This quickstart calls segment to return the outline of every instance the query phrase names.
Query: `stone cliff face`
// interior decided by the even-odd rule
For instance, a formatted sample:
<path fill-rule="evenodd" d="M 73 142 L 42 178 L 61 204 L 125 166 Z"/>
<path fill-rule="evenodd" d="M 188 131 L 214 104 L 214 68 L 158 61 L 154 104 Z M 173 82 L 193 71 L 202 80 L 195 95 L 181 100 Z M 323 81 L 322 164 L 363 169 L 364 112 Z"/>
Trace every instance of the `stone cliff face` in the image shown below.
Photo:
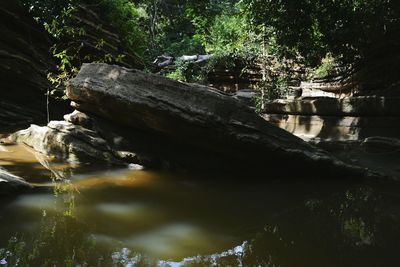
<path fill-rule="evenodd" d="M 266 104 L 263 117 L 268 121 L 305 140 L 311 140 L 318 141 L 322 140 L 339 141 L 361 141 L 366 138 L 373 136 L 380 136 L 394 138 L 400 137 L 400 129 L 398 126 L 400 122 L 400 97 L 364 96 L 358 97 L 333 98 L 327 97 L 304 98 L 292 99 L 283 99 L 271 101 Z"/>
<path fill-rule="evenodd" d="M 80 68 L 80 63 L 100 60 L 108 56 L 120 59 L 119 65 L 142 69 L 144 65 L 141 59 L 134 52 L 123 46 L 121 38 L 113 30 L 110 25 L 104 25 L 96 6 L 79 6 L 69 19 L 72 26 L 82 29 L 86 33 L 77 39 L 67 37 L 57 41 L 51 39 L 49 35 L 32 17 L 19 1 L 0 1 L 0 33 L 2 37 L 0 41 L 0 132 L 6 132 L 33 123 L 44 123 L 47 119 L 47 106 L 49 106 L 49 118 L 60 118 L 70 110 L 67 101 L 56 100 L 53 98 L 47 99 L 47 92 L 54 90 L 53 86 L 46 77 L 49 72 L 56 72 L 56 63 L 49 50 L 56 42 L 59 49 L 70 48 L 76 48 L 77 53 L 75 65 Z"/>
<path fill-rule="evenodd" d="M 19 1 L 0 1 L 0 32 L 1 36 L 0 43 L 0 127 L 2 128 L 15 126 L 29 123 L 46 118 L 46 91 L 51 86 L 46 77 L 48 70 L 54 67 L 49 52 L 51 44 L 49 37 L 46 33 L 34 20 L 19 3 Z"/>
<path fill-rule="evenodd" d="M 288 99 L 283 99 L 272 101 L 266 104 L 263 116 L 267 121 L 305 140 L 333 153 L 346 162 L 357 162 L 357 164 L 385 174 L 395 180 L 400 180 L 399 158 L 400 152 L 399 146 L 400 126 L 400 107 L 400 97 L 366 96 L 353 97 L 337 98 L 323 97 Z"/>

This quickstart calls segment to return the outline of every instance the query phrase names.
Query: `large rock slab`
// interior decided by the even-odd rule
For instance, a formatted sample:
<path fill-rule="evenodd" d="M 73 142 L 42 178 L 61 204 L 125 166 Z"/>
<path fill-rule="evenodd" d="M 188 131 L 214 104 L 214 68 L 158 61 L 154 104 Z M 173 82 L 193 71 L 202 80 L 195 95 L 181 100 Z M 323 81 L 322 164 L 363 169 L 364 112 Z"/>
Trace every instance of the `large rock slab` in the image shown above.
<path fill-rule="evenodd" d="M 267 122 L 243 104 L 227 95 L 211 88 L 178 82 L 159 76 L 121 67 L 104 64 L 84 64 L 77 77 L 71 80 L 67 89 L 67 96 L 74 101 L 73 106 L 80 111 L 103 118 L 126 129 L 130 129 L 155 137 L 176 147 L 190 148 L 191 154 L 196 154 L 200 151 L 208 155 L 207 161 L 223 158 L 227 160 L 229 168 L 246 170 L 263 169 L 275 176 L 279 173 L 299 176 L 303 174 L 310 176 L 328 177 L 351 176 L 361 176 L 366 174 L 365 170 L 347 165 L 322 150 L 308 144 L 289 133 Z M 193 167 L 197 163 L 192 161 Z M 184 157 L 190 157 L 189 153 Z"/>

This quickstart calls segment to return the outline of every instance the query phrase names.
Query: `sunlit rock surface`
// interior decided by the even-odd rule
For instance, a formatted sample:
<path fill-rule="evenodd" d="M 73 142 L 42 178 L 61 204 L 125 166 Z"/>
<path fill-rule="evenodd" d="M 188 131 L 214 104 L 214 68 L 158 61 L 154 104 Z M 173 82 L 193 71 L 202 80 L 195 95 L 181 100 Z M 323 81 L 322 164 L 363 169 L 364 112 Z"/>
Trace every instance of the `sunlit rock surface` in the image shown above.
<path fill-rule="evenodd" d="M 279 114 L 302 115 L 338 116 L 400 116 L 400 109 L 398 108 L 400 103 L 400 97 L 390 97 L 368 96 L 362 96 L 358 97 L 350 97 L 340 98 L 322 97 L 298 99 L 280 99 L 272 101 L 265 106 L 264 112 L 268 114 Z"/>
<path fill-rule="evenodd" d="M 80 126 L 63 121 L 52 121 L 47 126 L 43 127 L 35 125 L 31 125 L 28 129 L 19 131 L 11 136 L 9 140 L 28 145 L 37 151 L 44 154 L 53 156 L 59 159 L 65 160 L 73 164 L 78 164 L 83 162 L 98 161 L 102 161 L 113 164 L 122 164 L 112 153 L 111 148 L 108 146 L 106 141 L 100 137 L 94 132 Z"/>
<path fill-rule="evenodd" d="M 263 114 L 263 117 L 269 122 L 307 141 L 314 139 L 324 140 L 328 139 L 333 140 L 361 140 L 373 136 L 400 137 L 400 127 L 397 126 L 400 124 L 400 116 L 368 116 L 362 117 L 340 116 L 301 115 L 283 114 Z"/>
<path fill-rule="evenodd" d="M 266 104 L 263 117 L 268 121 L 289 132 L 305 140 L 315 139 L 328 140 L 361 140 L 373 136 L 377 136 L 396 137 L 400 136 L 400 129 L 398 126 L 400 122 L 400 97 L 364 96 L 359 97 L 352 97 L 338 98 L 322 97 L 295 99 L 281 99 L 272 101 Z"/>

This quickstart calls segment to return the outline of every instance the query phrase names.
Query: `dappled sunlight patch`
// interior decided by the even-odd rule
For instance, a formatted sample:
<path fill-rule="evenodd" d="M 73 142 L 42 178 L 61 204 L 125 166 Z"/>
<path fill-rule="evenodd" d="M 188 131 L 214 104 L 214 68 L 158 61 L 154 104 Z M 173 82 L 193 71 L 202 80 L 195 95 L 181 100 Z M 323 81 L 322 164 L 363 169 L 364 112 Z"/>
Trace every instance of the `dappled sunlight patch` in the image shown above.
<path fill-rule="evenodd" d="M 102 213 L 114 215 L 118 216 L 122 216 L 129 215 L 129 213 L 135 213 L 145 208 L 141 205 L 133 203 L 122 204 L 120 203 L 101 203 L 103 204 L 99 204 L 94 208 L 97 210 Z"/>
<path fill-rule="evenodd" d="M 180 223 L 173 223 L 175 224 L 164 225 L 147 233 L 143 233 L 138 235 L 134 235 L 126 239 L 125 243 L 137 250 L 156 257 L 166 259 L 177 259 L 189 256 L 196 252 L 201 254 L 213 252 L 224 246 L 231 246 L 233 237 L 224 236 L 209 232 L 192 224 Z"/>
<path fill-rule="evenodd" d="M 44 210 L 55 210 L 54 203 L 54 197 L 53 195 L 45 194 L 37 194 L 33 195 L 25 195 L 18 198 L 12 205 L 12 206 L 29 210 L 35 210 L 39 211 Z"/>
<path fill-rule="evenodd" d="M 102 176 L 88 177 L 82 180 L 74 181 L 73 184 L 79 189 L 91 189 L 110 186 L 130 188 L 131 187 L 140 187 L 148 184 L 148 181 L 138 178 L 132 175 L 126 176 L 125 174 L 120 176 Z"/>
<path fill-rule="evenodd" d="M 0 165 L 5 166 L 12 165 L 18 163 L 18 164 L 35 163 L 39 163 L 38 160 L 35 155 L 30 148 L 24 145 L 20 144 L 21 145 L 10 145 L 6 147 L 6 149 L 0 150 Z"/>

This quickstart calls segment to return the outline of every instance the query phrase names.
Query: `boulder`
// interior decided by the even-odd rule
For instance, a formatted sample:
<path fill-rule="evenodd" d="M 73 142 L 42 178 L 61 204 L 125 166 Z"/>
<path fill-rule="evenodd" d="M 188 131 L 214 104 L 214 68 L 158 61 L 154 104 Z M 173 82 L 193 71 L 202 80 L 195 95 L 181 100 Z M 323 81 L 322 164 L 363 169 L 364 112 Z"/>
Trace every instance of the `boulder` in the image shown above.
<path fill-rule="evenodd" d="M 84 64 L 78 75 L 68 83 L 67 94 L 76 109 L 89 115 L 101 118 L 126 131 L 125 136 L 129 141 L 134 140 L 137 133 L 149 141 L 141 146 L 152 146 L 152 141 L 162 145 L 152 148 L 161 152 L 168 147 L 171 149 L 162 155 L 184 163 L 189 167 L 197 167 L 204 170 L 210 165 L 202 165 L 204 163 L 218 162 L 217 166 L 221 169 L 242 170 L 264 169 L 274 177 L 280 173 L 291 176 L 322 176 L 327 177 L 362 176 L 366 175 L 366 170 L 345 164 L 323 151 L 309 144 L 281 129 L 267 122 L 245 105 L 226 94 L 208 87 L 178 82 L 159 76 L 145 73 L 141 71 L 105 64 Z M 192 155 L 202 155 L 203 162 L 197 162 Z M 180 151 L 178 156 L 176 151 Z"/>
<path fill-rule="evenodd" d="M 14 194 L 23 192 L 33 188 L 32 186 L 23 179 L 7 172 L 7 171 L 0 167 L 0 197 L 3 196 L 12 195 Z"/>
<path fill-rule="evenodd" d="M 100 137 L 94 132 L 78 125 L 74 125 L 65 121 L 51 121 L 47 126 L 43 127 L 32 125 L 27 129 L 16 132 L 9 137 L 9 140 L 19 143 L 23 143 L 29 146 L 38 152 L 46 155 L 50 155 L 58 159 L 67 161 L 72 164 L 76 164 L 95 161 L 98 162 L 100 161 L 112 164 L 123 164 L 113 154 L 113 153 L 105 140 Z"/>

